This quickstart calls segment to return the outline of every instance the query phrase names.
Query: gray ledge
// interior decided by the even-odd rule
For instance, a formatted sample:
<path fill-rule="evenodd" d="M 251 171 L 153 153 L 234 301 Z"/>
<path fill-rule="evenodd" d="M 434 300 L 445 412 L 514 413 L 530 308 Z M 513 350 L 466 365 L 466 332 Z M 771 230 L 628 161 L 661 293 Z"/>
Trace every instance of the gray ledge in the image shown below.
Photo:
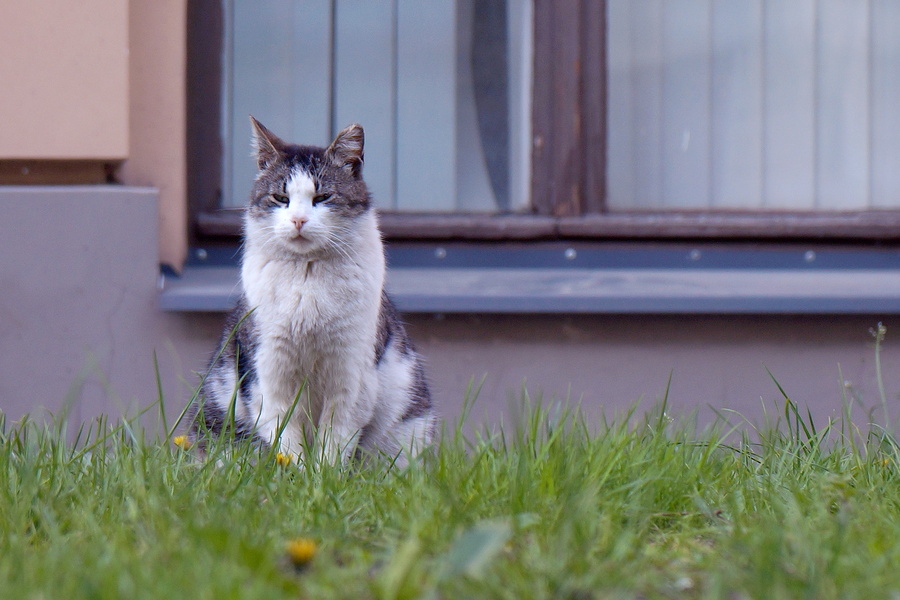
<path fill-rule="evenodd" d="M 639 313 L 673 314 L 900 314 L 900 278 L 897 271 L 885 269 L 722 269 L 500 268 L 435 268 L 402 267 L 390 269 L 388 276 L 388 290 L 400 310 L 409 313 L 545 313 L 616 314 Z M 234 305 L 238 291 L 238 269 L 233 266 L 192 266 L 179 277 L 165 276 L 160 299 L 161 309 L 169 311 L 226 311 Z"/>

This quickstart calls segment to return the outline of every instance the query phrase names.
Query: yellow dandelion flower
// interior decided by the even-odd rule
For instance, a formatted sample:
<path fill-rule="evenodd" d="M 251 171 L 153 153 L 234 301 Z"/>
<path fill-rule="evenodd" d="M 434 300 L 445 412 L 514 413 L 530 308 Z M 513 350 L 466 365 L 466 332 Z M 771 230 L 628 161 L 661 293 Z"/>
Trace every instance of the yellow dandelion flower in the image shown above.
<path fill-rule="evenodd" d="M 287 556 L 293 566 L 299 569 L 304 567 L 311 562 L 317 550 L 317 545 L 315 541 L 309 538 L 304 538 L 300 537 L 289 541 L 286 545 L 286 550 Z"/>
<path fill-rule="evenodd" d="M 283 466 L 281 467 L 286 467 L 292 465 L 293 459 L 291 455 L 278 452 L 276 455 L 275 459 L 278 465 Z"/>
<path fill-rule="evenodd" d="M 175 437 L 171 440 L 176 446 L 184 450 L 190 449 L 193 444 L 186 435 L 180 435 Z"/>

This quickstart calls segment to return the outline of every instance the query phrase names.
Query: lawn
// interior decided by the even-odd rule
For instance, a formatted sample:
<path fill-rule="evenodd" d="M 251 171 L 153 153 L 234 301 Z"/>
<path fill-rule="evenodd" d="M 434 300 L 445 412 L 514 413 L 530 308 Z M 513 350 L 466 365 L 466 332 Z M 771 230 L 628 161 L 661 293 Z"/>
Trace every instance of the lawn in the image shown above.
<path fill-rule="evenodd" d="M 97 423 L 66 443 L 61 424 L 0 423 L 0 597 L 21 599 L 188 598 L 728 598 L 900 598 L 900 454 L 891 436 L 873 425 L 858 429 L 845 420 L 817 425 L 785 397 L 778 422 L 763 430 L 744 425 L 734 432 L 724 423 L 701 432 L 667 418 L 665 406 L 602 423 L 588 422 L 575 411 L 533 403 L 518 425 L 464 436 L 461 427 L 448 427 L 435 451 L 403 471 L 376 465 L 303 470 L 249 447 L 213 448 L 203 461 L 173 443 L 171 435 L 147 436 L 129 423 Z"/>

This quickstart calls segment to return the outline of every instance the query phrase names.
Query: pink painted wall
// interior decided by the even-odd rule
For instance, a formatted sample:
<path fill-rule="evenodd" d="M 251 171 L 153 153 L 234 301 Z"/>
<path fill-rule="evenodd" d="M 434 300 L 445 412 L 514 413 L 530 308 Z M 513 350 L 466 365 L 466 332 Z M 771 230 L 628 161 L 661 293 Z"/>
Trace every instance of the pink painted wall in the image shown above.
<path fill-rule="evenodd" d="M 129 4 L 120 0 L 91 0 L 87 2 L 3 2 L 0 6 L 0 79 L 3 89 L 0 99 L 0 110 L 4 123 L 0 136 L 0 159 L 123 159 L 128 156 L 129 144 Z"/>

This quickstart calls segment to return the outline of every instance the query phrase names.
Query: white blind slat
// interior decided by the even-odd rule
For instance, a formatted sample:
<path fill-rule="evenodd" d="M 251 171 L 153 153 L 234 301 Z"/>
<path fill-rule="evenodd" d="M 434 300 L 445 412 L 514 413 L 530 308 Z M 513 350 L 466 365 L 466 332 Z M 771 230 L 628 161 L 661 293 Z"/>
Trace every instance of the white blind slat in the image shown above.
<path fill-rule="evenodd" d="M 764 114 L 764 183 L 763 206 L 767 208 L 780 208 L 800 210 L 813 209 L 815 204 L 815 131 L 816 124 L 815 101 L 815 13 L 815 0 L 767 0 L 765 5 Z"/>
<path fill-rule="evenodd" d="M 648 1 L 610 0 L 608 6 L 610 68 L 608 117 L 608 204 L 614 209 L 655 207 L 676 208 L 791 209 L 851 210 L 900 206 L 900 114 L 896 107 L 900 92 L 900 3 L 890 0 L 689 0 Z M 657 135 L 657 114 L 661 114 L 661 135 Z"/>
<path fill-rule="evenodd" d="M 832 210 L 860 209 L 869 206 L 869 63 L 868 46 L 869 20 L 868 3 L 857 0 L 820 0 L 819 7 L 817 106 L 817 208 Z"/>
<path fill-rule="evenodd" d="M 897 207 L 900 203 L 900 129 L 900 3 L 895 0 L 873 0 L 872 7 L 872 126 L 872 193 L 871 205 L 876 208 Z"/>
<path fill-rule="evenodd" d="M 709 50 L 711 41 L 710 0 L 669 0 L 663 4 L 663 50 L 665 58 L 663 77 L 663 197 L 667 207 L 709 207 L 711 203 L 710 193 L 711 181 L 710 114 L 711 64 Z"/>
<path fill-rule="evenodd" d="M 763 14 L 762 0 L 714 0 L 712 18 L 712 127 L 711 204 L 717 208 L 737 208 L 762 205 L 762 122 L 762 55 L 763 37 L 762 20 Z"/>
<path fill-rule="evenodd" d="M 394 109 L 395 99 L 394 65 L 395 61 L 393 0 L 337 0 L 335 11 L 335 65 L 334 80 L 335 128 L 340 129 L 354 122 L 362 123 L 366 132 L 364 177 L 377 206 L 381 208 L 396 208 L 394 183 L 396 163 L 395 159 L 396 125 Z"/>

